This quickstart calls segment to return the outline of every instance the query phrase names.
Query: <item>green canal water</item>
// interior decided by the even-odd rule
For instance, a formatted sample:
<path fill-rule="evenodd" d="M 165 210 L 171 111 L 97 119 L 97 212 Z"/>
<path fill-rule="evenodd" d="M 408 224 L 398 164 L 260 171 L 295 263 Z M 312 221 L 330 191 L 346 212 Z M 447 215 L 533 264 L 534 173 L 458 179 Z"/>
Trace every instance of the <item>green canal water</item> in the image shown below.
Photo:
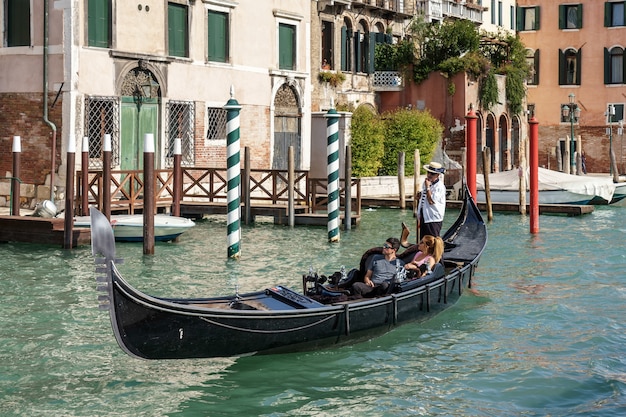
<path fill-rule="evenodd" d="M 14 243 L 0 245 L 0 296 L 2 325 L 0 329 L 0 416 L 533 416 L 626 416 L 626 207 L 597 207 L 595 213 L 579 217 L 540 216 L 540 234 L 531 237 L 527 217 L 498 213 L 489 227 L 489 242 L 478 268 L 475 282 L 477 294 L 466 292 L 456 305 L 426 323 L 405 325 L 379 338 L 351 346 L 306 353 L 219 359 L 171 361 L 143 361 L 127 357 L 116 344 L 107 313 L 98 310 L 93 259 L 87 246 L 68 251 L 54 247 Z M 342 233 L 340 244 L 327 244 L 325 227 L 285 227 L 263 222 L 243 229 L 241 261 L 227 260 L 225 217 L 201 221 L 177 243 L 157 244 L 155 256 L 142 256 L 142 244 L 117 244 L 118 255 L 126 260 L 119 269 L 132 284 L 151 295 L 189 297 L 250 291 L 279 283 L 300 289 L 300 276 L 312 266 L 323 273 L 335 271 L 339 265 L 355 266 L 364 250 L 400 233 L 401 220 L 413 225 L 411 211 L 381 209 L 364 212 L 360 227 Z M 458 211 L 448 210 L 445 224 L 450 224 Z"/>

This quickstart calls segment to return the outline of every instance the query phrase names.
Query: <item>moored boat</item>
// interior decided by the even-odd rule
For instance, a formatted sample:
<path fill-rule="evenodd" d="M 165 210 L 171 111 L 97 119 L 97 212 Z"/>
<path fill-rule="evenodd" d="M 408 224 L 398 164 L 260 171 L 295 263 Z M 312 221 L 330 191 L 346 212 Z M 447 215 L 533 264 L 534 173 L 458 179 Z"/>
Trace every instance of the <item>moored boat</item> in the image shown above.
<path fill-rule="evenodd" d="M 115 240 L 133 242 L 143 241 L 143 214 L 135 215 L 111 215 L 110 222 L 113 229 Z M 154 216 L 154 235 L 156 241 L 168 241 L 173 240 L 196 224 L 190 219 L 162 214 L 158 214 Z M 90 227 L 91 221 L 90 216 L 77 216 L 74 220 L 74 227 Z"/>
<path fill-rule="evenodd" d="M 101 289 L 107 294 L 100 297 L 103 307 L 109 310 L 114 335 L 121 348 L 131 356 L 148 359 L 179 359 L 275 353 L 317 349 L 326 346 L 356 342 L 381 334 L 409 321 L 423 321 L 453 305 L 471 283 L 475 270 L 487 241 L 486 226 L 475 204 L 467 191 L 463 206 L 457 219 L 443 237 L 445 244 L 444 261 L 424 277 L 395 282 L 387 293 L 370 298 L 346 299 L 333 296 L 338 293 L 335 287 L 321 284 L 317 276 L 303 275 L 304 294 L 279 285 L 256 292 L 219 297 L 179 299 L 153 297 L 135 289 L 123 278 L 116 265 L 115 244 L 111 227 L 105 217 L 95 209 L 91 209 L 92 227 L 92 249 L 103 276 L 98 277 Z M 358 279 L 364 270 L 360 266 L 344 276 Z M 412 247 L 397 256 L 410 258 L 416 249 Z M 313 295 L 325 291 L 330 294 L 325 301 Z"/>
<path fill-rule="evenodd" d="M 612 201 L 616 186 L 608 177 L 602 177 L 591 175 L 580 176 L 567 174 L 539 167 L 538 172 L 539 204 L 573 204 L 577 205 L 596 204 L 607 204 Z M 519 204 L 520 169 L 513 170 L 505 171 L 489 174 L 489 190 L 492 202 L 499 203 Z M 486 202 L 484 174 L 476 174 L 477 201 L 482 203 Z M 530 200 L 528 188 L 529 178 L 528 171 L 525 172 L 525 180 L 527 185 L 526 198 L 527 204 Z M 456 190 L 461 187 L 461 182 L 455 185 Z"/>

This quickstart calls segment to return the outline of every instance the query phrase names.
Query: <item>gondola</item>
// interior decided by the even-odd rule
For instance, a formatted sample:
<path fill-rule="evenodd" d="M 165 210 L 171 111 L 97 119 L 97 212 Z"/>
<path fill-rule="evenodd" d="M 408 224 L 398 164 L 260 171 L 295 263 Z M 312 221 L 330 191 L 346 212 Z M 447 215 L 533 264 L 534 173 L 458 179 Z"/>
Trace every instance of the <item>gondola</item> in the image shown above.
<path fill-rule="evenodd" d="M 411 321 L 425 321 L 455 303 L 471 282 L 481 255 L 487 243 L 486 226 L 478 209 L 466 189 L 462 208 L 455 222 L 442 237 L 445 243 L 444 259 L 431 272 L 418 279 L 396 279 L 386 292 L 369 298 L 353 299 L 345 293 L 350 280 L 360 279 L 366 258 L 381 248 L 374 248 L 365 253 L 358 267 L 348 272 L 337 271 L 325 282 L 313 273 L 302 275 L 303 289 L 302 293 L 278 284 L 261 291 L 222 297 L 185 299 L 157 298 L 136 290 L 122 277 L 116 265 L 115 242 L 110 224 L 98 210 L 91 208 L 92 251 L 96 259 L 99 289 L 106 293 L 99 296 L 101 307 L 108 310 L 115 338 L 123 351 L 134 357 L 148 359 L 181 359 L 238 356 L 311 350 L 370 339 Z M 402 259 L 411 257 L 417 248 L 414 244 L 397 255 Z"/>

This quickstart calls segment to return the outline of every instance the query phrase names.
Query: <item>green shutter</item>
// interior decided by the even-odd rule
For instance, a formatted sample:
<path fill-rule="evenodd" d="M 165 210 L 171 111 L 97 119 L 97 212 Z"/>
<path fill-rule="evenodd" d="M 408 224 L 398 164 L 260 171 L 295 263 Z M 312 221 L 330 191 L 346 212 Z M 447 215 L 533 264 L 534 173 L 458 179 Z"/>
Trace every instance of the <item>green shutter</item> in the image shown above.
<path fill-rule="evenodd" d="M 604 47 L 604 84 L 610 84 L 611 82 L 610 72 L 611 64 L 611 55 L 608 49 Z"/>
<path fill-rule="evenodd" d="M 535 73 L 533 79 L 534 85 L 539 85 L 539 80 L 540 60 L 540 50 L 536 50 L 534 55 L 535 67 Z"/>
<path fill-rule="evenodd" d="M 516 11 L 517 12 L 516 27 L 517 31 L 523 31 L 524 29 L 524 8 L 520 7 L 518 7 Z"/>
<path fill-rule="evenodd" d="M 355 72 L 360 72 L 362 71 L 361 64 L 361 53 L 362 53 L 359 40 L 360 40 L 360 31 L 356 31 L 353 40 L 353 44 L 355 60 L 355 69 L 354 67 Z"/>
<path fill-rule="evenodd" d="M 348 55 L 349 57 L 348 50 L 348 43 L 347 38 L 348 40 L 347 27 L 342 25 L 341 30 L 341 71 L 349 71 L 348 60 Z"/>
<path fill-rule="evenodd" d="M 535 9 L 535 20 L 533 28 L 535 30 L 540 30 L 540 6 L 536 6 Z"/>
<path fill-rule="evenodd" d="M 583 27 L 583 4 L 579 4 L 577 7 L 577 28 L 579 28 L 579 29 Z"/>
<path fill-rule="evenodd" d="M 582 62 L 582 46 L 578 51 L 576 55 L 576 75 L 577 75 L 575 84 L 577 85 L 581 85 L 582 76 L 581 72 Z"/>
<path fill-rule="evenodd" d="M 559 20 L 558 25 L 559 23 L 559 29 L 565 29 L 567 24 L 566 21 L 566 6 L 564 5 L 559 5 Z"/>
<path fill-rule="evenodd" d="M 228 58 L 228 36 L 229 32 L 228 27 L 228 14 L 209 10 L 208 13 L 208 61 L 227 62 Z"/>
<path fill-rule="evenodd" d="M 607 27 L 611 27 L 612 19 L 611 13 L 612 9 L 611 4 L 610 2 L 605 2 L 604 5 L 604 26 Z"/>
<path fill-rule="evenodd" d="M 369 53 L 368 56 L 366 72 L 370 74 L 374 72 L 375 51 L 375 47 L 378 39 L 379 39 L 378 35 L 382 35 L 381 38 L 384 39 L 384 35 L 377 33 L 371 33 L 370 31 L 368 39 L 368 49 Z"/>
<path fill-rule="evenodd" d="M 566 70 L 567 72 L 567 67 L 564 53 L 560 48 L 559 51 L 559 85 L 566 85 L 567 77 Z"/>
<path fill-rule="evenodd" d="M 188 48 L 187 41 L 187 10 L 186 6 L 172 3 L 168 3 L 168 45 L 169 55 L 174 56 L 186 57 Z"/>
<path fill-rule="evenodd" d="M 279 69 L 295 70 L 295 29 L 293 26 L 285 24 L 279 24 Z"/>
<path fill-rule="evenodd" d="M 622 79 L 622 83 L 626 83 L 626 49 L 623 49 L 622 52 L 623 61 L 622 66 L 622 72 L 623 70 Z"/>
<path fill-rule="evenodd" d="M 107 48 L 111 46 L 111 13 L 110 0 L 88 0 L 88 46 Z"/>
<path fill-rule="evenodd" d="M 30 46 L 30 0 L 8 0 L 6 8 L 7 15 L 5 21 L 7 25 L 6 29 L 7 43 L 7 47 L 20 46 Z"/>

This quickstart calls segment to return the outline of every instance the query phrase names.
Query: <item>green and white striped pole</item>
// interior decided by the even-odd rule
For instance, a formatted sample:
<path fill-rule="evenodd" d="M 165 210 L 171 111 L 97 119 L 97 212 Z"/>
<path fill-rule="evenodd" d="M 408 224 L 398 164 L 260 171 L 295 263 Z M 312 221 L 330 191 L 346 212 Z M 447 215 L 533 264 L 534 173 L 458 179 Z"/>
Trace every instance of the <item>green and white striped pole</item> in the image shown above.
<path fill-rule="evenodd" d="M 339 223 L 339 201 L 339 139 L 338 135 L 339 115 L 333 106 L 325 116 L 327 119 L 327 166 L 328 184 L 327 188 L 328 196 L 328 236 L 329 242 L 337 242 L 340 240 Z"/>
<path fill-rule="evenodd" d="M 240 122 L 239 115 L 241 107 L 234 97 L 234 87 L 231 85 L 230 92 L 231 97 L 223 108 L 227 111 L 227 215 L 227 227 L 228 257 L 236 259 L 240 258 L 240 240 L 241 236 L 240 225 L 240 183 L 241 179 L 240 158 Z"/>

